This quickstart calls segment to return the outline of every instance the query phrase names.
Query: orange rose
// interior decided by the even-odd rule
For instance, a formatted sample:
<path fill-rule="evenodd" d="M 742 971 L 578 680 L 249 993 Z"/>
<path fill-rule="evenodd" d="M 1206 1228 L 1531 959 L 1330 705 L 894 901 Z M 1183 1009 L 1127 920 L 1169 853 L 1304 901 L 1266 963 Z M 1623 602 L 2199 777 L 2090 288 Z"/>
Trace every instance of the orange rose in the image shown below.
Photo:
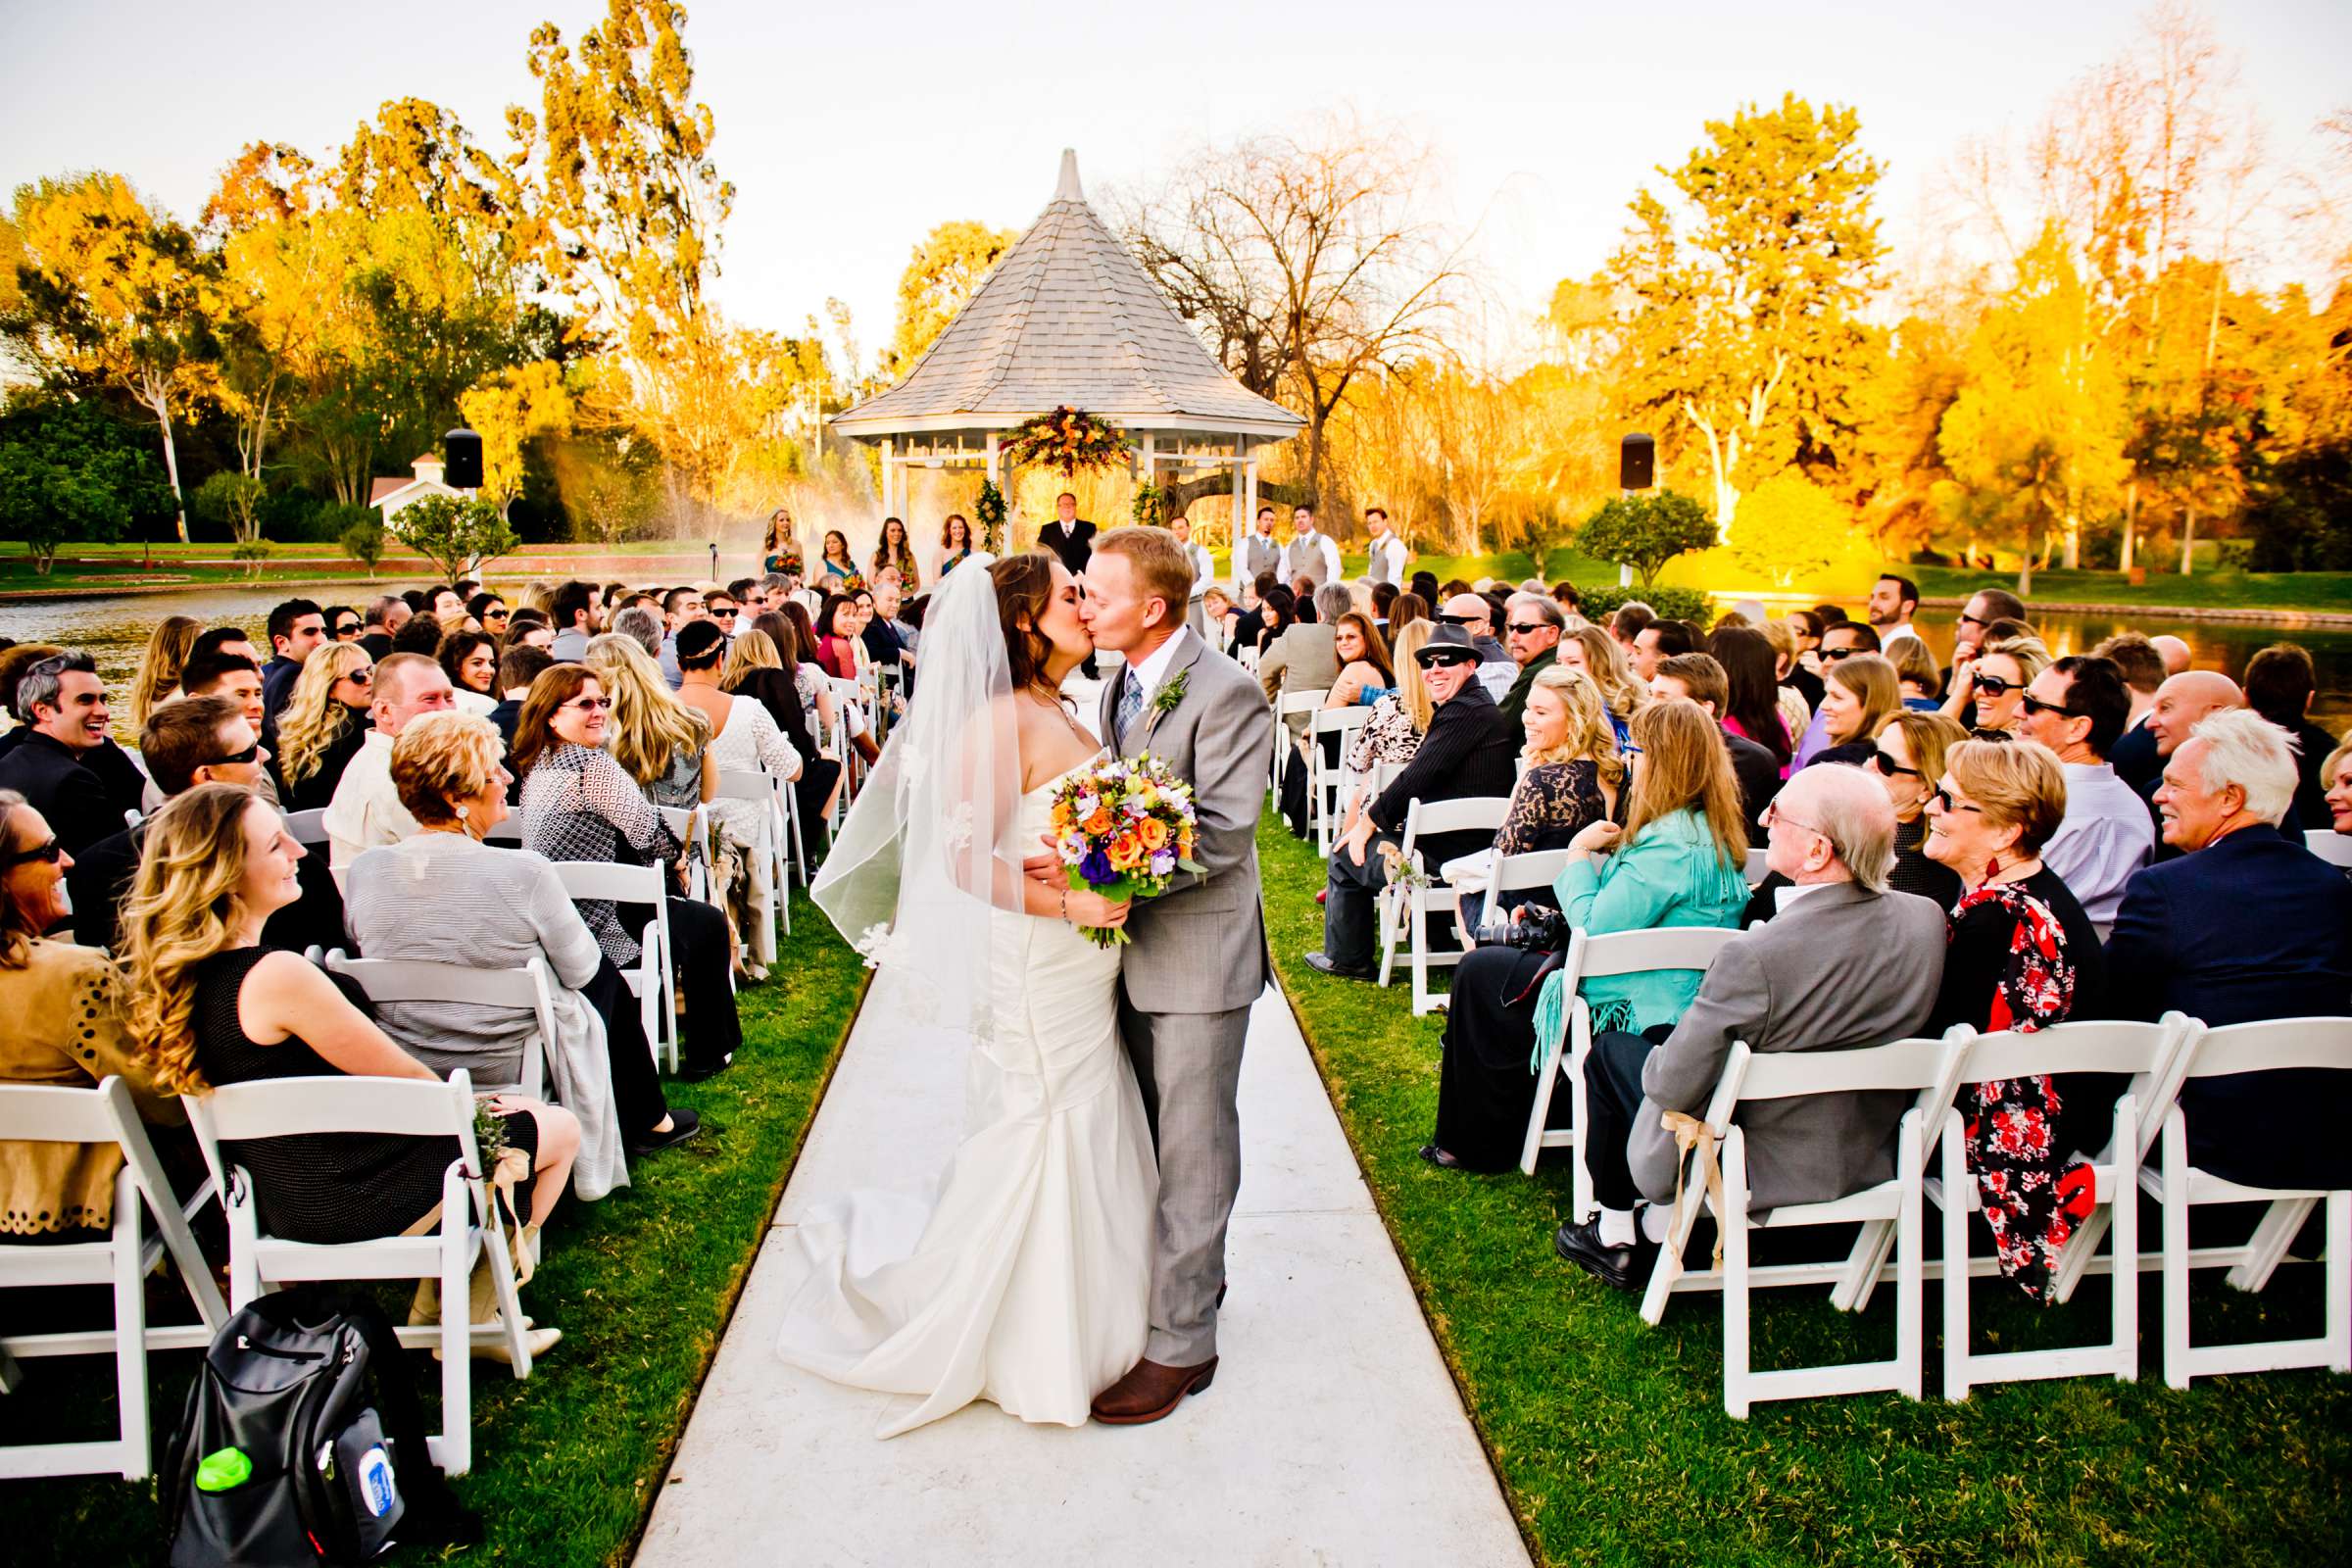
<path fill-rule="evenodd" d="M 1156 851 L 1167 843 L 1168 833 L 1166 826 L 1155 818 L 1147 817 L 1139 824 L 1138 835 L 1147 850 Z"/>
<path fill-rule="evenodd" d="M 1088 817 L 1082 825 L 1089 834 L 1099 836 L 1108 831 L 1112 824 L 1112 818 L 1107 808 L 1099 807 L 1095 812 Z"/>

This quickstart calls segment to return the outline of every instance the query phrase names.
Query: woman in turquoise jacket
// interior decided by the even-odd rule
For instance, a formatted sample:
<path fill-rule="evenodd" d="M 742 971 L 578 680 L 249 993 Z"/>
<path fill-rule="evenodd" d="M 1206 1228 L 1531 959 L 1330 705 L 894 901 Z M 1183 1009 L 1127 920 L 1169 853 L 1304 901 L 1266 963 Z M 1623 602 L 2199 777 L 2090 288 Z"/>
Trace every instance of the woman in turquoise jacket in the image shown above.
<path fill-rule="evenodd" d="M 1737 927 L 1749 894 L 1743 876 L 1747 837 L 1727 748 L 1713 719 L 1692 702 L 1674 700 L 1647 705 L 1631 719 L 1629 814 L 1623 827 L 1603 820 L 1579 831 L 1554 889 L 1569 925 L 1593 935 L 1675 926 Z M 1435 1142 L 1421 1150 L 1424 1159 L 1448 1168 L 1498 1172 L 1518 1165 L 1543 1051 L 1563 1029 L 1567 1005 L 1556 955 L 1484 946 L 1465 956 L 1456 970 L 1447 1016 Z M 1701 976 L 1694 971 L 1667 970 L 1595 978 L 1581 986 L 1595 1030 L 1669 1031 L 1694 998 Z M 1571 1097 L 1563 1093 L 1552 1100 L 1551 1124 L 1566 1126 Z"/>

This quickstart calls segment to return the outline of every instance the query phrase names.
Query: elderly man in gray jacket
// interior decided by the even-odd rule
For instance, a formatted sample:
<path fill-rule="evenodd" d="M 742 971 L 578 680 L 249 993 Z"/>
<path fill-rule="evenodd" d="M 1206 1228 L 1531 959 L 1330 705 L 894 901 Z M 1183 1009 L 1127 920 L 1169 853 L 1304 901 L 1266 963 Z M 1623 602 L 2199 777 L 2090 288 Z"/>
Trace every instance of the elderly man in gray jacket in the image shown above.
<path fill-rule="evenodd" d="M 1760 1052 L 1838 1050 L 1879 1045 L 1915 1035 L 1929 1018 L 1940 985 L 1946 944 L 1943 912 L 1928 900 L 1886 888 L 1895 826 L 1889 801 L 1874 776 L 1857 768 L 1828 766 L 1796 773 L 1766 811 L 1769 864 L 1793 882 L 1777 916 L 1729 943 L 1709 969 L 1693 1003 L 1662 1044 L 1614 1031 L 1597 1037 L 1586 1064 L 1589 1122 L 1581 1134 L 1600 1212 L 1563 1226 L 1554 1237 L 1559 1254 L 1619 1289 L 1641 1289 L 1652 1246 L 1664 1237 L 1681 1154 L 1663 1113 L 1703 1116 L 1735 1041 Z M 1858 1092 L 1764 1102 L 1740 1107 L 1735 1118 L 1746 1133 L 1753 1208 L 1832 1200 L 1891 1176 L 1894 1133 L 1911 1096 Z"/>

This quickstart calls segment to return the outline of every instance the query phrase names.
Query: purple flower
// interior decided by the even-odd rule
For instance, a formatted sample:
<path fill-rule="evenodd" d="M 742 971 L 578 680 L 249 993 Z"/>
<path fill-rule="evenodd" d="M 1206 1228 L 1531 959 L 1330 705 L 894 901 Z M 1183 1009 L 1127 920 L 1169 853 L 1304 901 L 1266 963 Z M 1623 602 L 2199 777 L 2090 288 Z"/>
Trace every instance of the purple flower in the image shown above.
<path fill-rule="evenodd" d="M 1091 884 L 1100 885 L 1110 882 L 1115 874 L 1107 855 L 1103 850 L 1098 849 L 1088 853 L 1079 863 L 1080 874 Z"/>
<path fill-rule="evenodd" d="M 1173 853 L 1165 850 L 1155 853 L 1151 857 L 1150 867 L 1153 875 L 1166 875 L 1175 868 L 1176 858 Z"/>

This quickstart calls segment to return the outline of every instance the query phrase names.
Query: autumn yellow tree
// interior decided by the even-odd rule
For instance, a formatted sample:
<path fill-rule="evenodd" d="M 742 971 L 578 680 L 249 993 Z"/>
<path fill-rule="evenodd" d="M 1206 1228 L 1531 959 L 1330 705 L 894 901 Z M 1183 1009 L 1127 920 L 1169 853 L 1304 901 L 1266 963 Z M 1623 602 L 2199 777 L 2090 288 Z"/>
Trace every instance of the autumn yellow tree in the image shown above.
<path fill-rule="evenodd" d="M 122 175 L 96 172 L 75 177 L 42 180 L 19 190 L 15 216 L 24 259 L 18 275 L 23 294 L 17 334 L 38 364 L 51 370 L 82 376 L 124 392 L 158 423 L 169 483 L 178 503 L 176 523 L 179 540 L 188 539 L 185 500 L 179 478 L 175 421 L 214 388 L 206 263 L 187 229 L 154 215 Z"/>
<path fill-rule="evenodd" d="M 568 433 L 574 418 L 574 405 L 560 364 L 542 360 L 502 371 L 461 395 L 458 405 L 466 424 L 482 438 L 483 468 L 480 497 L 497 507 L 503 518 L 523 486 L 525 447 L 534 440 Z"/>
<path fill-rule="evenodd" d="M 937 224 L 913 250 L 898 284 L 898 317 L 892 340 L 882 355 L 881 372 L 891 382 L 904 377 L 977 289 L 998 259 L 1019 238 L 1018 230 L 993 229 L 974 220 L 960 220 Z"/>

